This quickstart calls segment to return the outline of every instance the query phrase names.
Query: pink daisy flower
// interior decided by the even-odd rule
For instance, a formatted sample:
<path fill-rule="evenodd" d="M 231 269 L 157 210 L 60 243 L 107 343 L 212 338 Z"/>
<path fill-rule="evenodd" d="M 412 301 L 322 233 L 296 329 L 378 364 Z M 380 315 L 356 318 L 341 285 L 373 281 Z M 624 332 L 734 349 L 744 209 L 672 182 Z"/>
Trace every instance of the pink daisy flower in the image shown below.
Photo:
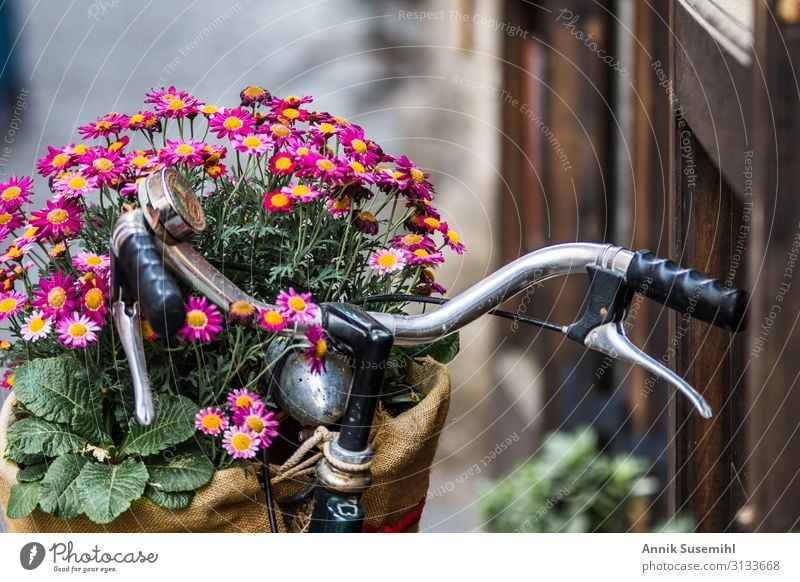
<path fill-rule="evenodd" d="M 17 208 L 24 204 L 31 202 L 30 196 L 32 192 L 33 183 L 31 178 L 26 176 L 22 176 L 18 178 L 16 174 L 12 174 L 7 181 L 0 183 L 0 202 L 6 209 L 13 208 Z"/>
<path fill-rule="evenodd" d="M 319 374 L 326 371 L 326 363 L 325 359 L 328 349 L 328 345 L 325 336 L 324 331 L 321 326 L 316 325 L 310 327 L 304 336 L 311 343 L 303 352 L 309 363 L 310 371 L 314 374 Z"/>
<path fill-rule="evenodd" d="M 228 392 L 227 398 L 227 402 L 230 407 L 234 409 L 245 409 L 262 404 L 260 397 L 256 394 L 243 388 Z"/>
<path fill-rule="evenodd" d="M 195 425 L 196 429 L 206 434 L 217 437 L 223 431 L 229 427 L 229 420 L 218 407 L 208 407 L 200 410 L 195 417 Z"/>
<path fill-rule="evenodd" d="M 7 250 L 0 256 L 0 262 L 19 261 L 31 250 L 33 240 L 23 240 L 19 238 L 14 240 Z"/>
<path fill-rule="evenodd" d="M 37 240 L 73 235 L 79 231 L 83 225 L 80 215 L 81 209 L 75 199 L 61 198 L 56 201 L 48 200 L 44 209 L 31 213 L 31 225 L 39 228 L 36 234 Z"/>
<path fill-rule="evenodd" d="M 374 142 L 365 138 L 363 130 L 359 127 L 354 125 L 339 131 L 339 138 L 340 142 L 344 147 L 345 154 L 349 157 L 360 162 L 368 167 L 373 167 L 381 161 L 383 153 L 380 147 Z"/>
<path fill-rule="evenodd" d="M 190 139 L 186 141 L 180 140 L 167 140 L 167 145 L 159 150 L 159 157 L 161 161 L 167 164 L 172 165 L 179 163 L 185 163 L 192 167 L 203 163 L 203 151 L 206 145 L 205 143 L 197 140 Z"/>
<path fill-rule="evenodd" d="M 157 158 L 151 150 L 136 150 L 126 155 L 124 159 L 124 163 L 130 171 L 131 171 L 136 175 L 149 174 L 159 163 Z"/>
<path fill-rule="evenodd" d="M 83 251 L 74 256 L 71 263 L 81 272 L 90 272 L 88 271 L 104 273 L 107 272 L 110 266 L 110 256 L 107 254 L 100 254 L 88 251 Z"/>
<path fill-rule="evenodd" d="M 152 90 L 146 94 L 147 98 L 144 103 L 152 103 L 155 111 L 158 115 L 162 115 L 168 118 L 183 118 L 199 112 L 199 108 L 203 106 L 203 102 L 184 91 L 177 90 L 173 85 L 166 89 L 162 88 L 157 90 Z"/>
<path fill-rule="evenodd" d="M 283 98 L 275 97 L 271 98 L 269 106 L 273 109 L 280 110 L 288 107 L 297 108 L 301 105 L 313 102 L 313 97 L 309 95 L 298 96 L 296 95 L 290 95 Z"/>
<path fill-rule="evenodd" d="M 266 410 L 264 403 L 259 403 L 246 408 L 242 408 L 236 409 L 233 413 L 233 422 L 237 426 L 251 430 L 260 440 L 260 447 L 265 448 L 271 444 L 273 438 L 278 436 L 278 430 L 279 422 L 275 419 L 275 415 L 272 411 Z"/>
<path fill-rule="evenodd" d="M 230 109 L 222 109 L 213 114 L 209 119 L 209 131 L 216 134 L 217 138 L 222 138 L 227 137 L 231 138 L 238 134 L 248 134 L 252 132 L 255 126 L 255 120 L 250 111 L 241 107 Z"/>
<path fill-rule="evenodd" d="M 58 340 L 66 346 L 73 348 L 84 348 L 88 345 L 96 342 L 98 338 L 97 333 L 101 328 L 87 316 L 74 312 L 73 314 L 65 317 L 60 320 L 57 325 Z"/>
<path fill-rule="evenodd" d="M 97 188 L 97 181 L 95 177 L 86 177 L 79 172 L 71 171 L 66 171 L 59 175 L 52 183 L 52 188 L 62 196 L 69 198 L 76 197 L 91 192 Z"/>
<path fill-rule="evenodd" d="M 338 159 L 333 159 L 312 151 L 302 159 L 302 175 L 317 178 L 321 178 L 327 181 L 332 182 L 339 181 L 344 177 L 345 171 L 341 166 Z"/>
<path fill-rule="evenodd" d="M 319 307 L 311 301 L 312 297 L 311 293 L 298 293 L 291 287 L 288 293 L 281 290 L 276 300 L 276 303 L 280 309 L 282 315 L 290 322 L 307 323 L 313 323 L 319 313 Z"/>
<path fill-rule="evenodd" d="M 428 200 L 432 199 L 434 190 L 428 179 L 429 175 L 426 174 L 404 155 L 396 159 L 397 174 L 396 178 L 401 188 L 410 198 Z"/>
<path fill-rule="evenodd" d="M 187 313 L 185 325 L 179 331 L 179 336 L 185 341 L 193 341 L 197 340 L 205 342 L 211 341 L 222 329 L 223 319 L 216 305 L 212 304 L 204 297 L 199 297 L 191 296 L 186 306 Z"/>
<path fill-rule="evenodd" d="M 141 110 L 127 118 L 126 123 L 127 129 L 134 130 L 147 130 L 151 132 L 157 132 L 161 131 L 161 125 L 160 120 L 156 117 L 154 113 L 148 110 Z"/>
<path fill-rule="evenodd" d="M 236 459 L 245 459 L 254 458 L 259 448 L 260 442 L 260 438 L 248 428 L 233 427 L 225 431 L 223 439 L 223 446 L 230 455 Z"/>
<path fill-rule="evenodd" d="M 113 185 L 120 177 L 125 169 L 123 160 L 121 159 L 119 151 L 100 147 L 96 147 L 89 150 L 78 158 L 78 162 L 82 165 L 82 172 L 85 176 L 96 178 L 99 184 L 104 184 Z"/>
<path fill-rule="evenodd" d="M 337 218 L 341 218 L 349 214 L 352 204 L 352 199 L 346 195 L 336 197 L 326 200 L 326 207 L 333 216 Z"/>
<path fill-rule="evenodd" d="M 33 342 L 37 341 L 48 336 L 52 328 L 52 321 L 48 318 L 39 310 L 34 310 L 24 322 L 20 329 L 23 339 Z"/>
<path fill-rule="evenodd" d="M 392 273 L 403 269 L 406 265 L 408 261 L 407 256 L 407 252 L 401 249 L 390 247 L 392 248 L 378 250 L 372 253 L 369 260 L 370 267 L 382 274 Z"/>
<path fill-rule="evenodd" d="M 3 321 L 19 312 L 23 307 L 27 300 L 26 296 L 16 291 L 11 291 L 0 293 L 0 321 Z"/>
<path fill-rule="evenodd" d="M 25 223 L 25 219 L 22 213 L 18 209 L 10 208 L 3 209 L 0 209 L 0 240 L 5 240 L 8 236 Z"/>
<path fill-rule="evenodd" d="M 436 244 L 433 239 L 426 235 L 417 233 L 411 233 L 404 235 L 400 235 L 392 239 L 391 243 L 411 251 L 422 248 L 432 252 L 436 251 Z"/>
<path fill-rule="evenodd" d="M 268 135 L 251 133 L 249 134 L 237 134 L 232 137 L 232 142 L 233 146 L 237 151 L 251 155 L 260 155 L 264 153 L 273 145 L 273 141 Z"/>
<path fill-rule="evenodd" d="M 287 324 L 286 318 L 278 311 L 273 309 L 266 310 L 262 309 L 259 314 L 258 321 L 261 327 L 262 327 L 268 331 L 276 333 L 285 328 Z"/>
<path fill-rule="evenodd" d="M 445 234 L 445 244 L 459 255 L 463 254 L 465 247 L 460 241 L 460 237 L 456 231 L 451 229 L 448 229 Z"/>
<path fill-rule="evenodd" d="M 321 192 L 317 190 L 313 184 L 299 184 L 291 183 L 285 187 L 284 187 L 279 191 L 287 195 L 291 198 L 303 202 L 308 202 L 321 196 Z"/>
<path fill-rule="evenodd" d="M 90 276 L 85 279 L 81 298 L 81 302 L 84 313 L 90 317 L 95 322 L 102 324 L 108 311 L 108 289 L 104 279 L 99 277 Z"/>
<path fill-rule="evenodd" d="M 295 162 L 292 155 L 288 152 L 277 152 L 269 159 L 268 167 L 270 172 L 278 174 L 289 174 L 293 172 L 295 168 Z"/>
<path fill-rule="evenodd" d="M 111 112 L 99 118 L 95 121 L 78 127 L 78 131 L 83 138 L 94 138 L 107 137 L 111 134 L 118 134 L 125 126 L 127 120 L 126 116 L 115 112 Z"/>
<path fill-rule="evenodd" d="M 43 311 L 47 317 L 58 317 L 71 312 L 75 309 L 78 296 L 77 290 L 74 286 L 72 278 L 60 271 L 56 271 L 48 277 L 39 280 L 39 289 L 34 290 L 34 297 L 31 302 L 35 307 Z"/>
<path fill-rule="evenodd" d="M 74 157 L 69 153 L 65 152 L 63 148 L 58 149 L 51 146 L 47 146 L 48 154 L 37 161 L 37 169 L 40 175 L 47 177 L 51 174 L 61 172 L 75 163 Z"/>
<path fill-rule="evenodd" d="M 259 105 L 272 98 L 270 92 L 257 84 L 248 86 L 240 92 L 240 99 L 243 106 Z"/>
<path fill-rule="evenodd" d="M 429 265 L 439 264 L 444 262 L 444 258 L 441 252 L 436 251 L 432 252 L 424 248 L 420 247 L 408 253 L 409 264 L 416 265 L 422 264 Z"/>
<path fill-rule="evenodd" d="M 282 190 L 275 190 L 271 192 L 268 192 L 264 195 L 263 204 L 265 208 L 271 212 L 290 212 L 294 201 L 289 195 L 282 192 Z"/>

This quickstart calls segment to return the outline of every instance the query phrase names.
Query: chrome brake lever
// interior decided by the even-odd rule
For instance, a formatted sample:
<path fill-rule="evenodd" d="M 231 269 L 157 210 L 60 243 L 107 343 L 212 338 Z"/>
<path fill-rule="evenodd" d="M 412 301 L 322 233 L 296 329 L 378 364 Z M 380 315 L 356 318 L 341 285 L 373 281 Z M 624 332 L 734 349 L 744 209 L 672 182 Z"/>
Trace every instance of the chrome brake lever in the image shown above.
<path fill-rule="evenodd" d="M 633 344 L 625 333 L 624 321 L 633 293 L 625 283 L 624 278 L 621 274 L 590 264 L 587 268 L 591 281 L 590 290 L 586 309 L 582 318 L 567 328 L 567 336 L 591 349 L 609 356 L 641 367 L 672 385 L 689 399 L 702 417 L 709 419 L 712 415 L 711 407 L 699 392 L 677 374 L 645 353 Z"/>
<path fill-rule="evenodd" d="M 711 418 L 713 413 L 711 407 L 701 394 L 675 372 L 658 362 L 634 345 L 626 335 L 623 324 L 619 322 L 608 322 L 595 327 L 589 332 L 584 341 L 585 346 L 616 359 L 622 360 L 636 365 L 644 369 L 671 384 L 688 398 L 703 418 Z"/>

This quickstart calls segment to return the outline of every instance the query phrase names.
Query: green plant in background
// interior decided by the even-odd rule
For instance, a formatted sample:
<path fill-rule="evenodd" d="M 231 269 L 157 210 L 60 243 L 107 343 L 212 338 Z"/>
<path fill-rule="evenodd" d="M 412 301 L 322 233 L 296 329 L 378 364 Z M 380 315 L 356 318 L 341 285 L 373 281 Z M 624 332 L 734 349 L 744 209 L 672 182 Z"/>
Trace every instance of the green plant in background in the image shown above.
<path fill-rule="evenodd" d="M 505 478 L 495 482 L 482 503 L 482 510 L 487 521 L 487 530 L 494 532 L 613 532 L 628 531 L 630 523 L 628 510 L 635 486 L 646 471 L 646 462 L 628 455 L 610 456 L 598 452 L 596 435 L 589 429 L 584 428 L 571 432 L 557 432 L 549 435 L 537 456 L 525 462 Z"/>

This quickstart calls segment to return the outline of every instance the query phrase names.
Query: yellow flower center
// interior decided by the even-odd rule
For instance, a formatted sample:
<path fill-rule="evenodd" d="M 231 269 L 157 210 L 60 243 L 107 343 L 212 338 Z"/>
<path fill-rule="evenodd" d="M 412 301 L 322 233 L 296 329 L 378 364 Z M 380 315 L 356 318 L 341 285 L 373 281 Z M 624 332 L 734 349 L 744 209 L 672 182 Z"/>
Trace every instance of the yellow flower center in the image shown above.
<path fill-rule="evenodd" d="M 58 243 L 53 247 L 49 253 L 49 256 L 53 257 L 57 257 L 61 255 L 65 252 L 66 248 L 67 247 L 63 244 L 65 243 Z"/>
<path fill-rule="evenodd" d="M 61 287 L 55 287 L 49 291 L 47 298 L 49 306 L 57 309 L 63 307 L 66 302 L 67 296 L 66 291 Z"/>
<path fill-rule="evenodd" d="M 89 146 L 85 144 L 78 144 L 73 148 L 73 152 L 77 155 L 82 155 L 88 151 Z"/>
<path fill-rule="evenodd" d="M 31 319 L 28 325 L 29 330 L 34 333 L 37 333 L 43 329 L 46 323 L 42 317 L 36 317 Z"/>
<path fill-rule="evenodd" d="M 326 171 L 331 171 L 335 168 L 335 164 L 331 161 L 327 159 L 321 159 L 316 161 L 316 166 L 320 169 Z"/>
<path fill-rule="evenodd" d="M 11 342 L 7 340 L 0 340 L 0 349 L 7 350 L 11 348 L 12 346 Z"/>
<path fill-rule="evenodd" d="M 351 146 L 358 152 L 364 154 L 367 150 L 367 144 L 363 140 L 359 139 L 353 139 L 351 142 Z"/>
<path fill-rule="evenodd" d="M 253 399 L 249 396 L 245 395 L 241 395 L 237 397 L 235 402 L 237 407 L 241 408 L 245 408 L 254 404 Z"/>
<path fill-rule="evenodd" d="M 262 145 L 262 141 L 257 137 L 252 135 L 247 137 L 242 141 L 243 145 L 249 148 L 254 148 L 258 147 Z M 281 158 L 284 159 L 286 158 Z"/>
<path fill-rule="evenodd" d="M 75 322 L 70 325 L 68 329 L 68 334 L 75 338 L 81 338 L 87 334 L 89 330 L 88 330 L 87 326 L 80 322 Z"/>
<path fill-rule="evenodd" d="M 0 312 L 8 313 L 16 309 L 19 303 L 17 299 L 10 297 L 3 299 L 0 303 Z"/>
<path fill-rule="evenodd" d="M 1 197 L 5 201 L 16 199 L 21 193 L 21 189 L 16 186 L 10 186 L 3 190 Z"/>
<path fill-rule="evenodd" d="M 306 311 L 307 306 L 306 302 L 302 298 L 297 296 L 293 296 L 288 300 L 288 304 L 291 309 L 298 312 Z"/>
<path fill-rule="evenodd" d="M 167 106 L 167 108 L 174 111 L 174 110 L 178 110 L 184 107 L 185 106 L 185 102 L 183 100 L 175 98 L 170 100 Z"/>
<path fill-rule="evenodd" d="M 244 89 L 243 93 L 247 96 L 253 98 L 257 97 L 265 93 L 265 90 L 259 86 L 251 85 Z"/>
<path fill-rule="evenodd" d="M 271 198 L 271 202 L 274 207 L 282 208 L 288 205 L 290 200 L 287 195 L 280 193 L 276 193 Z"/>
<path fill-rule="evenodd" d="M 263 421 L 260 417 L 256 416 L 250 416 L 246 421 L 246 425 L 257 434 L 261 433 L 264 430 L 265 426 Z"/>
<path fill-rule="evenodd" d="M 291 134 L 291 130 L 287 127 L 281 124 L 273 124 L 270 129 L 276 136 L 281 137 L 287 137 Z"/>
<path fill-rule="evenodd" d="M 232 438 L 230 442 L 232 446 L 236 451 L 247 451 L 251 446 L 251 438 L 247 434 L 241 433 L 236 433 Z"/>
<path fill-rule="evenodd" d="M 103 259 L 99 256 L 95 254 L 91 254 L 85 258 L 85 263 L 90 266 L 95 267 L 100 265 L 103 263 Z"/>
<path fill-rule="evenodd" d="M 208 319 L 205 313 L 201 310 L 195 310 L 190 311 L 187 316 L 187 321 L 190 327 L 197 329 L 202 329 L 207 325 Z"/>
<path fill-rule="evenodd" d="M 136 114 L 132 115 L 129 120 L 129 124 L 138 124 L 143 122 L 145 118 L 144 115 L 140 114 Z"/>
<path fill-rule="evenodd" d="M 409 234 L 404 236 L 402 240 L 403 240 L 404 244 L 409 245 L 419 244 L 423 239 L 422 235 L 416 234 Z"/>
<path fill-rule="evenodd" d="M 188 144 L 182 144 L 177 146 L 175 150 L 176 154 L 184 156 L 193 154 L 195 152 L 195 148 Z"/>
<path fill-rule="evenodd" d="M 300 114 L 298 110 L 293 108 L 287 108 L 283 110 L 282 115 L 287 119 L 294 119 L 298 118 Z"/>
<path fill-rule="evenodd" d="M 277 311 L 273 310 L 270 310 L 265 312 L 263 317 L 265 322 L 270 325 L 276 326 L 282 324 L 284 320 L 283 316 Z"/>
<path fill-rule="evenodd" d="M 242 121 L 239 117 L 233 116 L 228 116 L 223 122 L 223 126 L 227 129 L 231 130 L 235 130 L 240 128 L 244 125 Z"/>
<path fill-rule="evenodd" d="M 52 166 L 59 168 L 65 166 L 69 162 L 70 158 L 67 154 L 61 153 L 55 156 L 52 161 Z"/>
<path fill-rule="evenodd" d="M 4 225 L 9 223 L 12 219 L 12 215 L 7 212 L 3 212 L 5 213 L 0 213 L 0 225 Z"/>
<path fill-rule="evenodd" d="M 413 252 L 415 256 L 422 257 L 427 257 L 429 256 L 429 252 L 424 249 L 420 248 L 418 249 L 417 249 Z"/>
<path fill-rule="evenodd" d="M 67 220 L 69 216 L 66 210 L 58 208 L 50 211 L 47 215 L 47 220 L 52 224 L 60 224 Z"/>
<path fill-rule="evenodd" d="M 458 244 L 460 239 L 460 238 L 457 232 L 453 230 L 448 230 L 446 234 L 449 240 L 453 242 L 454 244 Z"/>
<path fill-rule="evenodd" d="M 321 359 L 325 357 L 327 353 L 327 341 L 320 339 L 315 344 L 315 355 L 316 359 Z"/>
<path fill-rule="evenodd" d="M 13 374 L 12 374 L 7 377 L 6 381 L 8 385 L 13 387 L 15 379 L 15 375 Z"/>
<path fill-rule="evenodd" d="M 376 220 L 374 215 L 371 212 L 367 211 L 361 211 L 358 215 L 358 219 L 365 221 L 373 222 Z"/>
<path fill-rule="evenodd" d="M 286 170 L 292 167 L 292 160 L 288 157 L 279 157 L 275 162 L 275 167 L 280 170 Z"/>
<path fill-rule="evenodd" d="M 111 127 L 111 123 L 109 121 L 105 120 L 101 120 L 96 123 L 96 128 L 102 130 L 107 129 Z"/>
<path fill-rule="evenodd" d="M 296 154 L 300 156 L 304 156 L 308 155 L 310 151 L 308 147 L 302 146 L 298 148 L 297 147 Z"/>
<path fill-rule="evenodd" d="M 442 225 L 438 219 L 431 217 L 426 217 L 423 221 L 426 225 L 432 228 L 438 228 Z"/>
<path fill-rule="evenodd" d="M 425 178 L 424 173 L 420 170 L 417 168 L 411 168 L 410 170 L 410 174 L 413 180 L 419 183 L 420 183 L 424 182 Z"/>
<path fill-rule="evenodd" d="M 101 290 L 97 288 L 93 288 L 88 291 L 85 296 L 85 304 L 90 310 L 94 311 L 98 309 L 102 306 L 104 299 L 103 294 Z"/>
<path fill-rule="evenodd" d="M 204 428 L 211 430 L 215 430 L 219 429 L 222 424 L 222 420 L 220 416 L 216 414 L 211 413 L 205 415 L 202 419 L 201 423 Z"/>
<path fill-rule="evenodd" d="M 350 124 L 349 120 L 347 118 L 340 116 L 334 116 L 333 119 L 338 123 L 343 126 L 349 126 Z"/>
<path fill-rule="evenodd" d="M 362 173 L 366 172 L 366 167 L 365 169 L 364 165 L 357 161 L 353 161 L 349 163 L 349 167 L 357 173 Z"/>
<path fill-rule="evenodd" d="M 379 257 L 378 262 L 381 267 L 388 268 L 393 266 L 397 264 L 398 260 L 394 254 L 390 253 L 385 253 Z"/>
<path fill-rule="evenodd" d="M 321 123 L 318 127 L 319 131 L 324 134 L 328 135 L 333 133 L 336 131 L 336 127 L 333 125 L 329 123 L 325 122 L 326 123 Z"/>
<path fill-rule="evenodd" d="M 33 238 L 38 230 L 38 227 L 34 226 L 30 226 L 25 232 L 23 236 L 23 238 Z"/>
<path fill-rule="evenodd" d="M 208 115 L 215 113 L 219 110 L 219 108 L 213 105 L 203 105 L 205 106 L 201 107 L 201 112 Z"/>
<path fill-rule="evenodd" d="M 69 180 L 68 185 L 71 189 L 81 189 L 87 186 L 88 182 L 84 177 L 80 176 L 75 176 Z"/>
<path fill-rule="evenodd" d="M 308 195 L 311 191 L 306 185 L 301 184 L 294 186 L 291 190 L 291 194 L 294 196 L 300 197 Z"/>
<path fill-rule="evenodd" d="M 150 323 L 145 320 L 141 320 L 141 327 L 142 335 L 146 338 L 150 338 L 154 336 L 155 332 Z"/>
<path fill-rule="evenodd" d="M 106 158 L 99 158 L 94 160 L 92 164 L 95 169 L 101 172 L 106 172 L 110 171 L 113 167 L 113 162 Z"/>
<path fill-rule="evenodd" d="M 340 198 L 333 201 L 333 207 L 338 210 L 343 210 L 349 207 L 351 200 L 349 196 L 344 196 Z"/>
<path fill-rule="evenodd" d="M 130 163 L 138 167 L 142 167 L 148 164 L 150 162 L 149 161 L 146 157 L 142 156 L 136 156 L 130 160 Z"/>
<path fill-rule="evenodd" d="M 240 316 L 247 316 L 251 315 L 254 311 L 254 306 L 249 302 L 240 300 L 232 303 L 230 309 L 233 314 Z"/>

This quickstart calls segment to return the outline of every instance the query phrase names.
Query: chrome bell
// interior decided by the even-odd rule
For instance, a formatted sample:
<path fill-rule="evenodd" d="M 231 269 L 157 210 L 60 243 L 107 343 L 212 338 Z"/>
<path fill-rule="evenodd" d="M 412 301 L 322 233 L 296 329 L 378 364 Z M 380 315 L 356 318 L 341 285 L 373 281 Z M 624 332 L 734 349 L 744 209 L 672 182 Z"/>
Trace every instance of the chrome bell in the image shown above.
<path fill-rule="evenodd" d="M 313 427 L 335 423 L 343 416 L 347 402 L 352 380 L 352 372 L 346 357 L 330 350 L 326 359 L 326 371 L 316 375 L 310 371 L 308 363 L 299 351 L 295 350 L 285 356 L 286 360 L 277 379 L 275 398 L 278 404 L 293 418 L 306 427 Z"/>

